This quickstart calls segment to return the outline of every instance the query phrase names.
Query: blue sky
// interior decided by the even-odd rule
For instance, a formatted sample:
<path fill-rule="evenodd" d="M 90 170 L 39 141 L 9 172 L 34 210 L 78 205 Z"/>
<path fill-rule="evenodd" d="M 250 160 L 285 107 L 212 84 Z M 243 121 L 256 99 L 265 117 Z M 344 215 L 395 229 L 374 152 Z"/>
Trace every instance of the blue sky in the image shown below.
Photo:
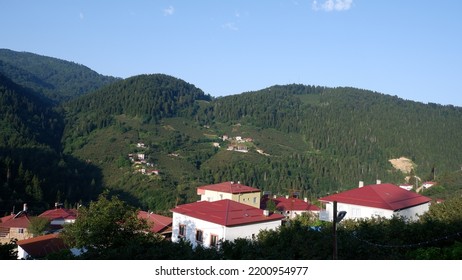
<path fill-rule="evenodd" d="M 223 1 L 209 0 L 134 0 L 130 1 L 112 0 L 0 0 L 0 48 L 31 52 L 76 62 L 87 66 L 101 74 L 126 78 L 134 75 L 150 73 L 163 73 L 177 77 L 195 85 L 214 97 L 261 89 L 272 85 L 297 83 L 335 87 L 348 86 L 367 89 L 416 101 L 462 106 L 462 0 L 429 1 L 425 0 L 236 0 Z"/>

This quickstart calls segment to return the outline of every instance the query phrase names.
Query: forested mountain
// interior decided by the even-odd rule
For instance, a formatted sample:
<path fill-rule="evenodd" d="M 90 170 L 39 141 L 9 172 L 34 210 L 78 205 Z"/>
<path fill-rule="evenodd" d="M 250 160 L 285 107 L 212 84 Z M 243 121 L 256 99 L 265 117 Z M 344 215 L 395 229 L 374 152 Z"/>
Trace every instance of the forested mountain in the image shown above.
<path fill-rule="evenodd" d="M 59 59 L 26 52 L 18 52 L 6 49 L 0 49 L 0 73 L 2 73 L 16 83 L 32 89 L 36 92 L 58 102 L 72 98 L 97 89 L 105 85 L 107 85 L 117 80 L 117 78 L 101 75 L 85 66 Z"/>
<path fill-rule="evenodd" d="M 64 116 L 59 108 L 53 106 L 52 101 L 29 89 L 15 83 L 0 73 L 0 211 L 0 216 L 25 203 L 29 203 L 30 209 L 39 211 L 46 209 L 57 201 L 61 202 L 87 200 L 99 193 L 97 179 L 101 177 L 97 168 L 88 165 L 70 156 L 61 154 L 61 139 L 64 128 Z"/>
<path fill-rule="evenodd" d="M 21 60 L 0 60 L 7 74 L 0 76 L 1 93 L 0 106 L 1 121 L 0 156 L 1 212 L 25 201 L 44 208 L 56 201 L 74 204 L 92 199 L 105 187 L 133 205 L 166 214 L 176 204 L 197 200 L 196 186 L 227 181 L 236 181 L 277 194 L 296 192 L 313 200 L 324 194 L 356 187 L 359 181 L 374 183 L 376 179 L 397 184 L 409 182 L 418 185 L 427 180 L 435 180 L 441 185 L 428 194 L 441 199 L 462 192 L 460 169 L 462 165 L 462 108 L 420 103 L 361 89 L 295 85 L 277 85 L 258 91 L 217 98 L 212 98 L 196 87 L 180 79 L 161 74 L 141 75 L 122 80 L 90 75 L 89 81 L 85 83 L 84 66 L 76 65 L 71 75 L 79 78 L 65 86 L 52 83 L 43 77 L 58 75 L 45 66 L 40 73 L 23 69 Z M 389 160 L 406 157 L 413 164 L 405 171 L 397 169 Z M 80 91 L 73 87 L 80 79 L 83 85 L 91 85 Z"/>

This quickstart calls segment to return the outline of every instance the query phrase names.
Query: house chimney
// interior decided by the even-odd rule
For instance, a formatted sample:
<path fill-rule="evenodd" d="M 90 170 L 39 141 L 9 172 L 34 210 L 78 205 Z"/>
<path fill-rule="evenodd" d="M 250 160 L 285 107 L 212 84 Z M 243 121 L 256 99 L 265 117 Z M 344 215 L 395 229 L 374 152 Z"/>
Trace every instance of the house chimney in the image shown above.
<path fill-rule="evenodd" d="M 358 187 L 360 188 L 364 186 L 364 181 L 359 181 L 359 183 Z"/>
<path fill-rule="evenodd" d="M 58 202 L 55 202 L 55 209 L 59 208 L 58 207 Z"/>
<path fill-rule="evenodd" d="M 27 212 L 27 203 L 24 203 L 23 206 L 23 211 L 26 212 Z"/>
<path fill-rule="evenodd" d="M 239 182 L 238 180 L 237 184 L 241 184 L 240 180 Z"/>
<path fill-rule="evenodd" d="M 308 202 L 308 198 L 306 197 L 304 197 L 304 202 Z"/>
<path fill-rule="evenodd" d="M 273 198 L 276 199 L 277 197 L 277 195 L 273 195 Z"/>
<path fill-rule="evenodd" d="M 381 184 L 381 180 L 377 179 L 376 182 L 376 184 Z"/>
<path fill-rule="evenodd" d="M 288 199 L 289 199 L 289 195 L 286 195 L 285 198 Z"/>
<path fill-rule="evenodd" d="M 229 182 L 231 183 L 232 186 L 234 183 L 234 181 Z"/>
<path fill-rule="evenodd" d="M 263 215 L 267 217 L 269 216 L 269 210 L 263 210 Z"/>

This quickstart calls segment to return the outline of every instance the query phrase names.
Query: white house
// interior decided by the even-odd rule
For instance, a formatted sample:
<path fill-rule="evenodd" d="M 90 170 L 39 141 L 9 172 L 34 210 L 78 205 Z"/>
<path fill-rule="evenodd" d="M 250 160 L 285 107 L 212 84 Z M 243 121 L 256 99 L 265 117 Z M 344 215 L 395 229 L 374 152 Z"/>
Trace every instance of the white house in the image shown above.
<path fill-rule="evenodd" d="M 429 210 L 431 199 L 413 192 L 404 189 L 392 184 L 376 184 L 374 185 L 369 185 L 357 188 L 320 198 L 319 200 L 325 204 L 325 208 L 327 212 L 321 213 L 321 216 L 327 216 L 326 219 L 332 221 L 333 217 L 333 202 L 337 200 L 337 211 L 347 211 L 346 218 L 352 219 L 369 218 L 376 216 L 381 216 L 386 218 L 390 218 L 396 215 L 402 217 L 412 220 L 417 219 L 417 216 L 422 214 Z"/>
<path fill-rule="evenodd" d="M 189 240 L 194 247 L 200 244 L 206 247 L 214 247 L 218 246 L 220 241 L 232 241 L 238 238 L 253 238 L 262 230 L 276 229 L 281 225 L 281 221 L 285 216 L 278 214 L 269 214 L 269 212 L 241 203 L 227 199 L 212 202 L 206 201 L 201 201 L 188 204 L 180 205 L 171 210 L 173 213 L 173 220 L 172 241 L 177 242 L 181 239 Z"/>
<path fill-rule="evenodd" d="M 427 189 L 431 187 L 436 184 L 435 182 L 427 181 L 428 182 L 424 182 L 422 185 L 423 188 Z"/>
<path fill-rule="evenodd" d="M 305 213 L 310 213 L 314 215 L 318 215 L 321 209 L 317 206 L 310 203 L 307 198 L 301 199 L 294 197 L 285 196 L 278 197 L 274 196 L 273 199 L 267 196 L 263 196 L 261 203 L 261 209 L 267 209 L 268 202 L 271 201 L 275 204 L 276 211 L 291 219 L 296 217 Z"/>

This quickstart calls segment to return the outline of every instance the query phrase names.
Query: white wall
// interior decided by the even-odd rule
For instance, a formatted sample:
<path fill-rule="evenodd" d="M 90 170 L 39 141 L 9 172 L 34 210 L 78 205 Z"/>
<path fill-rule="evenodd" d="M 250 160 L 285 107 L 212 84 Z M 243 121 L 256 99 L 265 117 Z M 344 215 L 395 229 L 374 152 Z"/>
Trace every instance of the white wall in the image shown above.
<path fill-rule="evenodd" d="M 218 236 L 218 240 L 225 240 L 232 241 L 237 238 L 252 238 L 252 234 L 256 235 L 263 229 L 277 229 L 281 224 L 281 220 L 254 224 L 232 227 L 227 227 L 217 224 L 205 221 L 177 213 L 173 213 L 172 236 L 172 242 L 177 242 L 181 239 L 178 236 L 180 224 L 184 224 L 186 228 L 185 238 L 192 243 L 193 247 L 197 246 L 196 237 L 196 230 L 203 230 L 203 241 L 202 245 L 209 248 L 211 235 L 213 234 Z"/>
<path fill-rule="evenodd" d="M 362 206 L 354 205 L 349 204 L 337 203 L 337 211 L 347 211 L 346 219 L 370 218 L 374 216 L 379 216 L 387 218 L 392 218 L 395 214 L 412 220 L 415 219 L 417 214 L 420 215 L 428 211 L 429 207 L 428 203 L 405 209 L 396 212 L 392 210 Z M 326 209 L 329 213 L 329 220 L 332 221 L 333 217 L 333 203 L 326 204 Z"/>

